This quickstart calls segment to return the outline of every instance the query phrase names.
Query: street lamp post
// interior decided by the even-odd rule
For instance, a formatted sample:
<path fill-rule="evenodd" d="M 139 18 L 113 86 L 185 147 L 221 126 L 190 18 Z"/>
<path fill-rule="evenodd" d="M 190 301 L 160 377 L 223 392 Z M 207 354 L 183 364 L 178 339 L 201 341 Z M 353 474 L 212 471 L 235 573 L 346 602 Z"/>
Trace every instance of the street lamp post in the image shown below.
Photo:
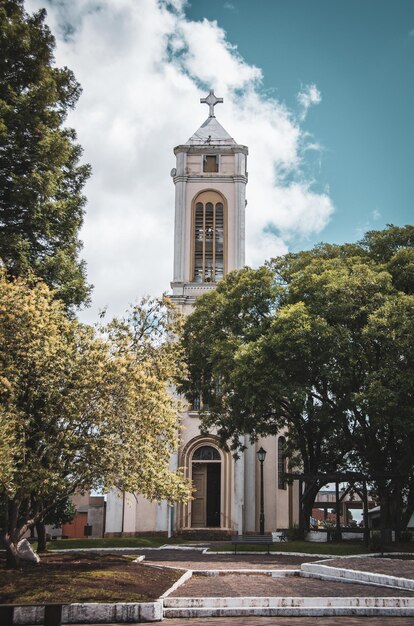
<path fill-rule="evenodd" d="M 266 451 L 261 446 L 257 453 L 257 456 L 260 463 L 260 515 L 259 519 L 260 535 L 264 535 L 265 522 L 264 507 L 264 494 L 263 471 L 263 465 L 266 455 Z"/>

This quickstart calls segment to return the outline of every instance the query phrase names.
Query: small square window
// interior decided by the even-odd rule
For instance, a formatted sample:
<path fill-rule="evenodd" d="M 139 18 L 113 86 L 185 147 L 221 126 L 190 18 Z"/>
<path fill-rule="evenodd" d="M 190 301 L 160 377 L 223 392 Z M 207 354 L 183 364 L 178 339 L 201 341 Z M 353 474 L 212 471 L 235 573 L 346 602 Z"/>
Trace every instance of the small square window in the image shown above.
<path fill-rule="evenodd" d="M 192 411 L 200 411 L 202 403 L 201 402 L 201 394 L 194 396 L 192 401 L 191 408 Z"/>
<path fill-rule="evenodd" d="M 203 172 L 210 173 L 217 173 L 219 170 L 218 156 L 216 155 L 207 155 L 203 156 Z"/>

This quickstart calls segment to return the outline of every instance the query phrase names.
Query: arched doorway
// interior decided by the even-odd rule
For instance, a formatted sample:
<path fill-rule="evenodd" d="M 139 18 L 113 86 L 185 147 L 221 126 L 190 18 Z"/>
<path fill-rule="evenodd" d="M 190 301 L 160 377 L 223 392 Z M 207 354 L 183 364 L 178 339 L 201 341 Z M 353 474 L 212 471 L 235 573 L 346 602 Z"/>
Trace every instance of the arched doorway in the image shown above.
<path fill-rule="evenodd" d="M 192 503 L 191 514 L 191 524 L 192 528 L 220 527 L 221 513 L 221 457 L 219 451 L 214 447 L 210 445 L 202 445 L 194 450 L 192 457 L 192 479 L 195 490 L 193 495 L 194 499 Z"/>

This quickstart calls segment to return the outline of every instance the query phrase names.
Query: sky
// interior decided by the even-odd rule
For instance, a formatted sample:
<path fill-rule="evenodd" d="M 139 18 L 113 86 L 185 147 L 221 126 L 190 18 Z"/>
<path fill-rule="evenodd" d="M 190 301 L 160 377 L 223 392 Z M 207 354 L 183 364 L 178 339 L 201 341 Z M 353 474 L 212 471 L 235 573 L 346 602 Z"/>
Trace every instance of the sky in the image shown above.
<path fill-rule="evenodd" d="M 92 306 L 79 314 L 84 322 L 95 323 L 99 311 L 107 308 L 107 316 L 124 314 L 128 306 L 147 294 L 158 295 L 168 290 L 172 274 L 174 210 L 174 186 L 169 174 L 175 163 L 173 147 L 186 142 L 208 116 L 208 109 L 198 101 L 212 88 L 225 102 L 216 106 L 217 119 L 237 142 L 249 146 L 246 229 L 246 263 L 256 267 L 272 256 L 311 247 L 321 241 L 336 243 L 359 240 L 367 229 L 381 229 L 388 223 L 402 225 L 413 222 L 414 173 L 412 152 L 414 144 L 414 1 L 403 0 L 191 0 L 25 0 L 29 12 L 45 7 L 48 13 L 47 21 L 56 38 L 56 64 L 72 68 L 84 92 L 66 123 L 75 128 L 84 151 L 83 159 L 92 165 L 93 174 L 85 189 L 88 200 L 81 236 L 89 281 L 94 284 Z"/>

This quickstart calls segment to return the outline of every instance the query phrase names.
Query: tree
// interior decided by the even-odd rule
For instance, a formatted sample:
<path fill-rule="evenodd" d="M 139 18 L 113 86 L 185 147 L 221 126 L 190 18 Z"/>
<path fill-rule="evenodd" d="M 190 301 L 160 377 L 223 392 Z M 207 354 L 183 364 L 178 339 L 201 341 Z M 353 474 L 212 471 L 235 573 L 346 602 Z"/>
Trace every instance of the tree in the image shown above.
<path fill-rule="evenodd" d="M 178 333 L 180 325 L 168 300 L 148 301 L 134 308 L 128 320 L 115 320 L 103 329 L 98 338 L 93 329 L 67 317 L 63 305 L 43 282 L 30 283 L 24 279 L 7 280 L 4 276 L 0 282 L 0 362 L 2 375 L 0 422 L 9 424 L 7 436 L 3 443 L 8 460 L 0 475 L 0 499 L 3 503 L 0 537 L 6 549 L 9 566 L 17 566 L 16 545 L 28 528 L 43 520 L 62 502 L 76 491 L 117 488 L 123 491 L 139 492 L 150 499 L 185 500 L 189 495 L 189 487 L 180 474 L 169 471 L 170 455 L 177 445 L 178 427 L 178 407 L 168 390 L 182 366 L 179 342 L 168 341 L 169 333 Z"/>
<path fill-rule="evenodd" d="M 206 429 L 215 428 L 223 444 L 229 445 L 236 453 L 245 434 L 253 441 L 259 436 L 274 435 L 284 428 L 288 428 L 287 452 L 291 466 L 300 465 L 306 474 L 335 471 L 344 453 L 335 424 L 336 409 L 321 400 L 329 395 L 329 373 L 334 367 L 333 346 L 338 340 L 324 320 L 311 315 L 302 302 L 292 304 L 284 303 L 285 297 L 284 288 L 276 282 L 274 272 L 269 268 L 254 270 L 246 268 L 228 276 L 215 290 L 198 299 L 194 312 L 186 321 L 183 339 L 187 357 L 189 375 L 182 382 L 181 388 L 188 397 L 200 394 L 207 411 L 201 416 Z M 309 518 L 315 497 L 322 484 L 315 481 L 309 488 L 305 504 L 305 515 Z"/>
<path fill-rule="evenodd" d="M 397 534 L 406 527 L 414 510 L 414 413 L 413 408 L 414 386 L 414 348 L 412 338 L 414 315 L 414 297 L 400 292 L 391 296 L 371 315 L 362 331 L 360 361 L 363 374 L 353 387 L 352 398 L 347 426 L 349 439 L 353 441 L 354 449 L 351 459 L 356 466 L 375 477 L 374 484 L 381 507 L 381 528 L 395 528 Z"/>
<path fill-rule="evenodd" d="M 381 522 L 383 526 L 393 526 L 397 531 L 406 524 L 413 509 L 413 482 L 414 460 L 411 442 L 413 438 L 413 373 L 414 362 L 409 338 L 414 318 L 413 297 L 396 289 L 396 278 L 389 270 L 395 255 L 390 255 L 389 260 L 373 261 L 371 250 L 362 248 L 359 257 L 348 247 L 342 247 L 333 254 L 328 249 L 325 258 L 321 257 L 322 248 L 318 249 L 316 257 L 304 265 L 302 259 L 289 260 L 290 266 L 288 289 L 291 299 L 305 302 L 308 313 L 323 318 L 339 342 L 332 344 L 335 367 L 328 371 L 329 393 L 326 401 L 331 407 L 343 453 L 343 459 L 338 469 L 357 469 L 372 477 L 381 506 Z M 401 256 L 401 247 L 395 254 Z"/>
<path fill-rule="evenodd" d="M 77 235 L 82 224 L 85 200 L 82 189 L 90 173 L 89 165 L 79 165 L 82 150 L 76 142 L 75 130 L 63 126 L 67 113 L 76 103 L 82 90 L 69 69 L 54 67 L 55 40 L 45 22 L 46 13 L 44 9 L 30 16 L 24 11 L 23 0 L 0 0 L 0 257 L 12 276 L 26 275 L 29 269 L 44 279 L 68 307 L 88 302 L 90 287 L 86 284 L 84 262 L 79 260 L 81 245 Z"/>
<path fill-rule="evenodd" d="M 222 440 L 236 450 L 240 447 L 241 435 L 248 434 L 253 441 L 259 435 L 274 434 L 283 428 L 288 428 L 290 452 L 300 454 L 294 461 L 307 474 L 313 475 L 347 469 L 359 469 L 375 476 L 376 487 L 383 501 L 393 492 L 393 510 L 405 510 L 405 520 L 412 509 L 413 491 L 413 365 L 411 342 L 413 321 L 412 298 L 414 279 L 412 259 L 413 227 L 389 227 L 384 231 L 368 233 L 362 242 L 340 246 L 320 245 L 310 251 L 286 255 L 255 271 L 247 268 L 231 274 L 211 292 L 198 299 L 194 312 L 187 320 L 183 338 L 189 374 L 182 380 L 182 389 L 188 397 L 200 394 L 208 409 L 202 417 L 205 428 L 216 428 Z M 304 504 L 305 517 L 309 516 L 320 482 L 311 480 Z"/>

